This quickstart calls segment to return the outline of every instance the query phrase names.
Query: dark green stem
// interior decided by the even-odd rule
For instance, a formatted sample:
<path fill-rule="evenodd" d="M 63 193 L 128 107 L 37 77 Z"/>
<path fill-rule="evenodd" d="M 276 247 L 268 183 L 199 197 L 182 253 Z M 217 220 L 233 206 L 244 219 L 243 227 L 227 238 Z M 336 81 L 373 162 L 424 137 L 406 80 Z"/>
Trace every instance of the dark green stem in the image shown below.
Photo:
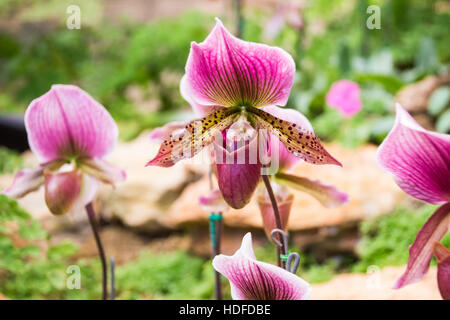
<path fill-rule="evenodd" d="M 220 253 L 221 249 L 220 247 L 222 230 L 223 226 L 222 221 L 222 213 L 212 213 L 210 216 L 210 231 L 211 243 L 213 251 L 213 258 Z M 222 300 L 222 292 L 221 281 L 219 272 L 215 271 L 215 290 L 214 292 L 216 300 Z"/>
<path fill-rule="evenodd" d="M 273 209 L 274 214 L 275 216 L 276 228 L 282 230 L 283 230 L 281 222 L 281 219 L 276 199 L 273 190 L 271 186 L 270 180 L 268 175 L 262 175 L 262 179 L 264 183 L 268 193 Z M 280 254 L 286 252 L 286 250 L 285 245 L 282 237 L 279 234 L 279 240 L 282 245 L 281 247 L 277 246 L 277 256 L 278 266 L 282 267 L 284 270 L 285 266 L 285 262 L 281 260 Z"/>
<path fill-rule="evenodd" d="M 107 265 L 106 258 L 102 243 L 99 235 L 97 223 L 95 217 L 95 212 L 92 203 L 86 204 L 86 209 L 90 224 L 93 232 L 97 247 L 102 266 L 102 300 L 107 300 Z"/>

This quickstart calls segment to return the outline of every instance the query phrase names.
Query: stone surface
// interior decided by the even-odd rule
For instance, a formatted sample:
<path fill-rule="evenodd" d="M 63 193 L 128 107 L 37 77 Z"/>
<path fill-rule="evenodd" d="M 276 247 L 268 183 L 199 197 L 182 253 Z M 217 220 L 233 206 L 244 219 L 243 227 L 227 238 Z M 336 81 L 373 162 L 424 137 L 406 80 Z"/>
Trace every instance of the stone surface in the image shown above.
<path fill-rule="evenodd" d="M 383 172 L 376 164 L 375 157 L 376 147 L 368 145 L 357 149 L 345 149 L 336 144 L 325 145 L 329 152 L 343 163 L 343 168 L 335 166 L 314 166 L 304 163 L 299 164 L 294 170 L 294 174 L 320 180 L 334 185 L 349 194 L 350 200 L 346 205 L 336 208 L 328 209 L 321 206 L 319 202 L 310 196 L 299 191 L 294 191 L 295 197 L 289 224 L 289 230 L 293 231 L 328 226 L 333 226 L 355 221 L 362 220 L 391 212 L 400 202 L 404 201 L 407 197 L 396 185 L 391 176 Z M 208 213 L 203 211 L 198 205 L 197 198 L 208 193 L 209 187 L 206 177 L 189 185 L 170 208 L 163 220 L 164 224 L 177 228 L 202 224 L 206 225 Z M 238 210 L 230 210 L 224 214 L 225 225 L 230 227 L 249 228 L 261 228 L 262 222 L 255 199 L 251 203 L 242 209 Z"/>
<path fill-rule="evenodd" d="M 450 74 L 445 74 L 441 76 L 429 76 L 415 83 L 413 83 L 404 87 L 396 93 L 395 101 L 401 104 L 406 110 L 410 112 L 415 113 L 426 112 L 428 105 L 428 101 L 433 91 L 443 85 L 448 85 L 450 82 Z"/>
<path fill-rule="evenodd" d="M 410 285 L 398 290 L 394 290 L 391 288 L 404 271 L 404 267 L 386 267 L 380 271 L 368 274 L 344 274 L 337 276 L 332 280 L 326 283 L 313 285 L 310 299 L 317 300 L 440 300 L 441 298 L 437 287 L 436 276 L 437 269 L 435 267 L 431 268 L 424 278 L 420 282 Z"/>
<path fill-rule="evenodd" d="M 134 260 L 144 251 L 150 251 L 154 253 L 167 252 L 178 250 L 189 250 L 191 239 L 187 236 L 174 234 L 166 237 L 152 238 L 147 237 L 143 234 L 137 233 L 129 229 L 116 226 L 103 226 L 100 230 L 103 245 L 108 257 L 114 257 L 117 264 L 123 264 Z M 84 232 L 64 233 L 53 235 L 51 239 L 51 243 L 59 243 L 64 240 L 68 240 L 77 244 L 79 248 L 73 260 L 80 258 L 94 258 L 98 257 L 98 250 L 91 230 L 89 228 Z"/>
<path fill-rule="evenodd" d="M 188 163 L 180 163 L 170 168 L 152 167 L 145 167 L 146 162 L 152 158 L 157 152 L 159 145 L 149 141 L 149 133 L 145 132 L 136 139 L 130 143 L 120 143 L 107 160 L 127 171 L 127 180 L 120 183 L 113 189 L 107 186 L 102 187 L 98 196 L 97 206 L 99 210 L 105 218 L 117 218 L 127 226 L 138 228 L 151 232 L 155 232 L 164 229 L 159 220 L 188 184 L 199 179 L 200 175 L 196 168 Z"/>

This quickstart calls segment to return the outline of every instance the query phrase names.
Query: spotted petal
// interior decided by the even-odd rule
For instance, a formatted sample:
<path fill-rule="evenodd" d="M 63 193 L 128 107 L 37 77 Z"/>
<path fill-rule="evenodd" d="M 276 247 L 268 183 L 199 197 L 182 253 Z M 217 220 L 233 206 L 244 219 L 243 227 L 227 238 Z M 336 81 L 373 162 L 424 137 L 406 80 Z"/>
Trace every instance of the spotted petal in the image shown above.
<path fill-rule="evenodd" d="M 331 185 L 325 184 L 317 180 L 311 180 L 304 177 L 297 176 L 284 173 L 280 172 L 276 174 L 277 180 L 281 183 L 285 184 L 293 188 L 304 192 L 312 196 L 318 200 L 321 204 L 328 208 L 333 208 L 345 204 L 348 200 L 348 195 L 345 193 L 340 191 Z"/>
<path fill-rule="evenodd" d="M 313 132 L 303 128 L 299 128 L 300 125 L 295 123 L 278 118 L 260 109 L 252 107 L 247 107 L 248 115 L 249 120 L 254 127 L 267 130 L 276 136 L 286 147 L 288 151 L 299 157 L 308 163 L 317 164 L 329 164 L 342 165 L 327 152 Z"/>
<path fill-rule="evenodd" d="M 449 230 L 450 218 L 450 203 L 448 203 L 443 205 L 434 213 L 420 230 L 418 233 L 414 242 L 409 249 L 410 254 L 408 264 L 405 272 L 397 281 L 394 287 L 395 290 L 406 285 L 414 283 L 420 280 L 425 275 L 428 270 L 433 253 L 433 246 L 435 242 L 440 240 Z"/>
<path fill-rule="evenodd" d="M 151 141 L 163 141 L 168 138 L 169 138 L 172 133 L 177 130 L 183 130 L 186 125 L 186 122 L 178 121 L 174 121 L 168 123 L 161 127 L 156 128 L 152 130 L 149 137 Z"/>
<path fill-rule="evenodd" d="M 177 130 L 171 133 L 169 137 L 164 140 L 155 158 L 148 162 L 146 166 L 154 165 L 164 167 L 170 167 L 180 160 L 190 158 L 197 154 L 205 146 L 211 143 L 215 134 L 220 134 L 220 130 L 225 129 L 231 125 L 238 116 L 239 108 L 223 108 L 199 120 L 195 120 L 188 123 L 183 130 Z"/>
<path fill-rule="evenodd" d="M 301 278 L 279 267 L 263 262 L 257 261 L 252 246 L 252 241 L 251 234 L 247 233 L 244 237 L 242 243 L 241 248 L 232 256 L 219 255 L 214 258 L 212 263 L 215 270 L 223 274 L 230 282 L 232 298 L 236 300 L 300 300 L 307 299 L 311 290 L 311 286 Z"/>
<path fill-rule="evenodd" d="M 264 111 L 280 119 L 285 121 L 289 121 L 296 124 L 295 129 L 296 131 L 301 132 L 305 130 L 312 133 L 314 132 L 311 124 L 305 116 L 298 111 L 293 109 L 276 107 L 277 106 L 269 106 L 262 109 L 265 110 Z M 301 159 L 300 157 L 296 156 L 288 150 L 284 144 L 274 135 L 272 133 L 270 142 L 271 148 L 271 157 L 273 160 L 277 153 L 278 155 L 278 159 L 279 171 L 283 171 L 292 169 Z"/>
<path fill-rule="evenodd" d="M 377 152 L 377 160 L 380 167 L 394 176 L 395 180 L 401 189 L 410 195 L 416 198 L 430 203 L 437 204 L 445 203 L 450 201 L 450 135 L 437 133 L 426 130 L 419 126 L 415 120 L 398 104 L 396 108 L 397 113 L 395 125 L 387 137 L 380 146 Z"/>
<path fill-rule="evenodd" d="M 434 255 L 438 263 L 438 270 L 437 275 L 438 285 L 442 298 L 446 300 L 450 300 L 450 250 L 443 245 L 439 242 L 435 242 L 433 250 Z"/>
<path fill-rule="evenodd" d="M 249 105 L 257 107 L 269 105 L 284 105 L 287 101 L 292 84 L 295 71 L 295 64 L 291 56 L 280 48 L 244 41 L 233 36 L 226 29 L 218 18 L 216 25 L 204 42 L 198 44 L 193 41 L 186 66 L 186 81 L 184 90 L 195 105 L 210 106 L 245 106 Z"/>
<path fill-rule="evenodd" d="M 51 89 L 42 96 L 32 101 L 25 115 L 25 122 L 29 143 L 32 150 L 38 157 L 42 164 L 54 160 L 73 156 L 96 157 L 102 157 L 112 149 L 117 139 L 118 131 L 116 124 L 108 112 L 88 94 L 76 86 L 68 85 L 53 85 Z"/>

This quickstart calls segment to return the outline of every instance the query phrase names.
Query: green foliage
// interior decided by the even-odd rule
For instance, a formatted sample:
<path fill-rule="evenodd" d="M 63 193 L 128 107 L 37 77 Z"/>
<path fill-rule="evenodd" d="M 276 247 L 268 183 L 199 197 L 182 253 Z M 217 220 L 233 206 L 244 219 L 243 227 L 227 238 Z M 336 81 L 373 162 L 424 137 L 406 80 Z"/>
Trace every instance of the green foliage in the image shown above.
<path fill-rule="evenodd" d="M 21 156 L 20 158 L 20 154 L 12 150 L 2 147 L 0 147 L 0 174 L 9 173 L 15 172 L 17 169 L 21 169 L 23 166 L 23 162 Z"/>
<path fill-rule="evenodd" d="M 72 264 L 69 259 L 78 249 L 70 242 L 63 242 L 57 245 L 49 246 L 46 251 L 41 248 L 47 244 L 48 235 L 41 227 L 39 223 L 18 205 L 16 201 L 0 194 L 0 292 L 8 297 L 15 299 L 57 299 L 80 298 L 93 298 L 99 295 L 98 289 L 86 281 L 87 287 L 80 290 L 68 290 L 66 286 L 67 275 L 66 270 L 68 266 Z M 93 278 L 91 269 L 88 263 L 82 261 L 77 263 L 81 269 L 82 279 Z"/>
<path fill-rule="evenodd" d="M 48 246 L 48 235 L 34 219 L 18 205 L 16 201 L 0 194 L 0 292 L 11 299 L 97 299 L 100 295 L 100 272 L 101 268 L 98 259 L 83 259 L 76 261 L 73 257 L 78 248 L 72 243 L 66 242 Z M 184 252 L 173 252 L 158 254 L 144 252 L 137 260 L 116 268 L 116 292 L 119 299 L 180 299 L 184 298 L 193 299 L 212 299 L 214 284 L 213 272 L 210 261 L 206 262 L 202 259 L 190 256 Z M 81 289 L 68 289 L 66 285 L 69 274 L 67 268 L 72 265 L 80 266 L 81 284 Z M 46 250 L 42 248 L 49 246 Z"/>
<path fill-rule="evenodd" d="M 140 298 L 153 299 L 211 299 L 213 293 L 214 283 L 210 260 L 206 263 L 202 259 L 189 256 L 184 252 L 179 251 L 169 253 L 153 254 L 145 252 L 134 262 L 118 268 L 117 273 L 117 285 L 120 299 L 136 299 Z"/>
<path fill-rule="evenodd" d="M 183 73 L 191 41 L 203 41 L 214 22 L 213 18 L 197 13 L 188 13 L 176 19 L 162 19 L 155 23 L 148 24 L 126 23 L 119 26 L 104 22 L 100 28 L 86 25 L 78 31 L 68 30 L 63 24 L 51 32 L 39 32 L 25 42 L 22 38 L 12 34 L 0 34 L 0 52 L 0 85 L 2 89 L 0 96 L 0 110 L 8 110 L 23 111 L 31 100 L 48 91 L 51 85 L 57 83 L 70 83 L 79 85 L 102 103 L 125 130 L 122 138 L 130 139 L 140 133 L 143 129 L 160 125 L 174 118 L 174 112 L 188 105 L 179 94 L 179 82 Z M 132 96 L 128 91 L 132 87 L 143 95 L 138 99 Z M 143 102 L 154 106 L 147 109 L 142 106 Z M 7 91 L 7 97 L 2 96 Z"/>
<path fill-rule="evenodd" d="M 443 133 L 449 133 L 450 131 L 450 109 L 449 109 L 440 115 L 436 123 L 436 130 Z"/>
<path fill-rule="evenodd" d="M 450 88 L 446 87 L 441 87 L 433 92 L 429 100 L 429 104 L 427 110 L 431 115 L 436 116 L 440 114 L 450 102 Z"/>
<path fill-rule="evenodd" d="M 427 220 L 436 209 L 436 206 L 426 205 L 417 210 L 413 210 L 401 208 L 389 215 L 380 217 L 374 220 L 363 222 L 361 226 L 362 239 L 358 249 L 360 260 L 353 268 L 353 271 L 360 272 L 365 272 L 370 265 L 376 265 L 380 267 L 391 265 L 403 265 L 407 263 L 409 255 L 408 248 L 413 242 L 419 229 L 424 225 Z M 450 234 L 443 238 L 443 244 L 450 247 Z"/>
<path fill-rule="evenodd" d="M 450 110 L 448 107 L 450 103 L 450 89 L 447 87 L 441 87 L 433 92 L 431 96 L 429 101 L 429 105 L 427 110 L 429 114 L 437 118 L 436 125 L 436 130 L 443 133 L 450 133 Z"/>

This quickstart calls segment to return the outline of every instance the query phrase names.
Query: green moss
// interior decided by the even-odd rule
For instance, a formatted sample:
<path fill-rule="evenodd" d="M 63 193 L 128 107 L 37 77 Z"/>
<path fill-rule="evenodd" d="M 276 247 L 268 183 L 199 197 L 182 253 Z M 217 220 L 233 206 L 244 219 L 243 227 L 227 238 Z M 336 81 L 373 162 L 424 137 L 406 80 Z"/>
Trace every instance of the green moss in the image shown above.
<path fill-rule="evenodd" d="M 143 252 L 141 256 L 135 261 L 125 265 L 117 269 L 117 287 L 120 299 L 136 299 L 144 297 L 148 299 L 212 299 L 214 285 L 213 274 L 211 267 L 210 262 L 206 263 L 202 259 L 190 256 L 186 252 L 177 251 L 168 253 L 156 254 L 152 254 L 148 252 Z"/>
<path fill-rule="evenodd" d="M 12 150 L 8 149 L 4 147 L 0 147 L 0 174 L 7 173 L 12 173 L 19 169 L 23 168 L 23 162 L 21 156 L 20 158 L 20 154 Z"/>
<path fill-rule="evenodd" d="M 409 255 L 408 247 L 413 243 L 417 233 L 436 209 L 436 206 L 426 205 L 416 210 L 401 208 L 389 215 L 383 216 L 373 220 L 362 223 L 360 228 L 362 235 L 362 239 L 358 248 L 360 260 L 351 270 L 358 272 L 365 272 L 370 265 L 376 265 L 380 267 L 391 265 L 403 265 L 407 263 Z M 448 233 L 442 241 L 448 248 L 450 245 L 450 236 Z"/>

